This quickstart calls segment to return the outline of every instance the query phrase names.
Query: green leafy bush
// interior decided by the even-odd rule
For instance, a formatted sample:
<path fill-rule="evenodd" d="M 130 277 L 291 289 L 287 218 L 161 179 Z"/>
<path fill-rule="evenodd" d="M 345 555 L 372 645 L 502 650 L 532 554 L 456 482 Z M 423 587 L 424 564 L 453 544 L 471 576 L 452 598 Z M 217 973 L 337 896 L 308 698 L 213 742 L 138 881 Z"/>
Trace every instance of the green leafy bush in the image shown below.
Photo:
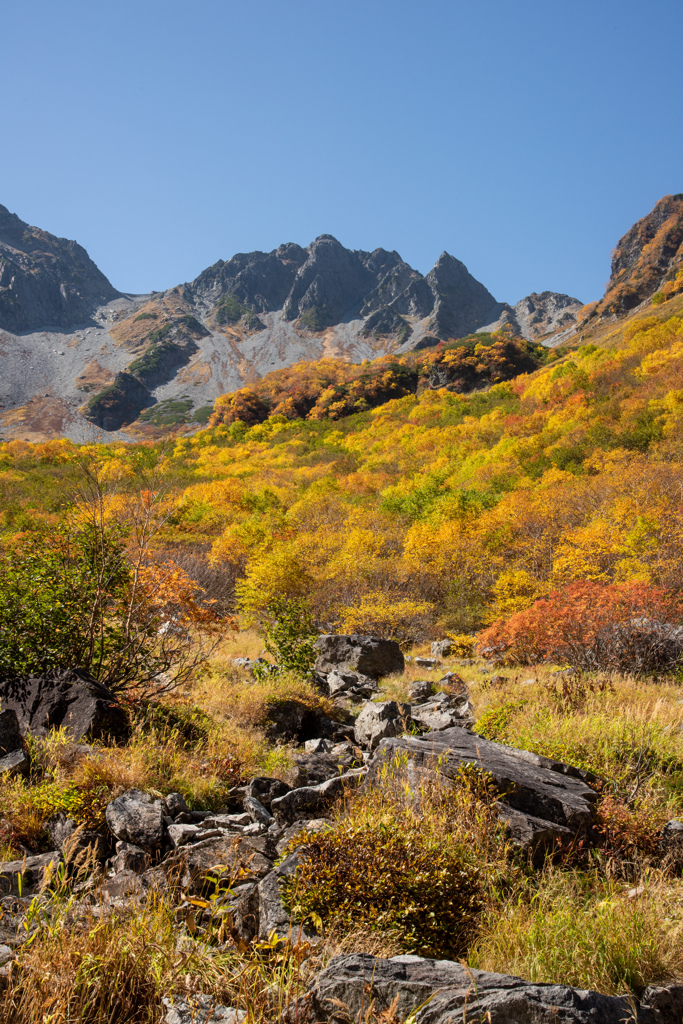
<path fill-rule="evenodd" d="M 281 669 L 305 675 L 312 671 L 316 657 L 315 643 L 319 632 L 315 628 L 311 612 L 306 602 L 300 599 L 280 597 L 270 602 L 265 610 L 271 621 L 265 630 L 264 643 L 266 649 Z"/>

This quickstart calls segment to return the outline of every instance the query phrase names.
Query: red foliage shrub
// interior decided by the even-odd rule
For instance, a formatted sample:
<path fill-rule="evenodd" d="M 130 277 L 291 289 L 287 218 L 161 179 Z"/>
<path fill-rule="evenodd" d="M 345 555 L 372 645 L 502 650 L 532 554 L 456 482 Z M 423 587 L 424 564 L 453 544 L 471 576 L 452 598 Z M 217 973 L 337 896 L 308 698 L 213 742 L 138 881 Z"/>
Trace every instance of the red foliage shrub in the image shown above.
<path fill-rule="evenodd" d="M 672 669 L 683 659 L 683 628 L 678 627 L 683 611 L 680 600 L 663 590 L 641 584 L 603 584 L 592 581 L 578 581 L 539 600 L 530 608 L 515 614 L 507 621 L 499 620 L 479 635 L 478 651 L 513 664 L 566 663 L 588 670 L 609 669 L 636 673 Z"/>

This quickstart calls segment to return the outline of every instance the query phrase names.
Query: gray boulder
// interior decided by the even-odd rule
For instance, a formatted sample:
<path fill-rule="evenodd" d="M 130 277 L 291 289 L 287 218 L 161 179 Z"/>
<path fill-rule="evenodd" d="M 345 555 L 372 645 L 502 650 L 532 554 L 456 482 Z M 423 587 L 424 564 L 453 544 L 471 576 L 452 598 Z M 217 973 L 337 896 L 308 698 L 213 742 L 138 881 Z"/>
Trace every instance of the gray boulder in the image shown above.
<path fill-rule="evenodd" d="M 164 815 L 161 801 L 152 799 L 148 794 L 133 788 L 109 803 L 106 809 L 106 819 L 109 829 L 117 839 L 148 850 L 159 848 L 162 844 L 164 836 Z"/>
<path fill-rule="evenodd" d="M 316 941 L 318 936 L 307 931 L 293 920 L 289 911 L 285 908 L 282 898 L 282 886 L 285 881 L 293 877 L 305 858 L 305 853 L 300 849 L 291 854 L 259 882 L 259 938 L 264 941 L 274 934 L 281 940 L 291 942 Z"/>
<path fill-rule="evenodd" d="M 218 1003 L 211 997 L 201 994 L 196 994 L 183 998 L 174 998 L 164 997 L 162 1001 L 167 1011 L 163 1019 L 165 1024 L 240 1024 L 246 1017 L 246 1012 L 241 1010 Z"/>
<path fill-rule="evenodd" d="M 415 680 L 409 685 L 408 694 L 411 704 L 420 704 L 429 700 L 434 694 L 434 683 L 424 680 Z"/>
<path fill-rule="evenodd" d="M 375 680 L 392 673 L 404 671 L 405 660 L 397 642 L 373 636 L 354 634 L 349 635 L 333 634 L 322 634 L 316 642 L 318 655 L 315 666 L 317 672 L 328 673 L 342 669 L 370 677 Z"/>
<path fill-rule="evenodd" d="M 166 795 L 164 799 L 164 803 L 169 816 L 175 819 L 179 814 L 188 812 L 189 810 L 185 801 L 181 794 L 176 792 L 173 792 Z"/>
<path fill-rule="evenodd" d="M 30 770 L 30 761 L 23 749 L 16 749 L 10 753 L 0 757 L 0 776 L 6 773 L 27 776 Z"/>
<path fill-rule="evenodd" d="M 389 737 L 396 737 L 409 730 L 412 722 L 411 715 L 411 705 L 392 701 L 386 702 L 370 702 L 365 705 L 356 719 L 355 728 L 356 742 L 365 749 L 372 751 L 376 748 L 382 739 Z"/>
<path fill-rule="evenodd" d="M 432 642 L 431 647 L 431 655 L 433 659 L 447 658 L 451 655 L 453 648 L 453 642 L 448 638 Z"/>
<path fill-rule="evenodd" d="M 223 835 L 204 840 L 182 847 L 168 856 L 163 862 L 163 866 L 168 875 L 177 880 L 188 892 L 200 892 L 206 889 L 213 891 L 216 886 L 230 886 L 238 879 L 243 883 L 256 880 L 264 876 L 271 870 L 275 852 L 268 837 L 251 837 Z"/>
<path fill-rule="evenodd" d="M 299 821 L 285 829 L 281 837 L 277 843 L 276 849 L 278 856 L 281 856 L 286 850 L 291 841 L 304 832 L 324 832 L 334 827 L 332 821 L 328 818 L 318 818 L 314 819 L 304 819 Z"/>
<path fill-rule="evenodd" d="M 280 823 L 289 825 L 298 819 L 304 818 L 323 817 L 337 799 L 343 796 L 347 786 L 357 784 L 359 776 L 356 772 L 343 775 L 338 775 L 318 785 L 292 790 L 282 797 L 275 799 L 272 804 L 272 812 Z"/>
<path fill-rule="evenodd" d="M 97 860 L 104 860 L 108 854 L 110 847 L 105 837 L 96 831 L 77 827 L 76 822 L 68 818 L 64 812 L 57 812 L 46 822 L 46 828 L 53 848 L 68 856 L 72 860 L 78 860 L 85 856 L 90 856 Z"/>
<path fill-rule="evenodd" d="M 60 864 L 62 859 L 59 851 L 51 851 L 40 855 L 26 857 L 21 860 L 0 862 L 0 895 L 24 896 L 34 894 L 39 891 L 49 878 L 53 876 Z"/>
<path fill-rule="evenodd" d="M 416 1024 L 479 1024 L 482 1020 L 494 1024 L 623 1024 L 634 1019 L 634 1010 L 639 1024 L 679 1024 L 683 1010 L 683 985 L 671 985 L 666 988 L 649 988 L 644 993 L 639 1007 L 626 996 L 611 996 L 561 985 L 529 983 L 520 978 L 474 970 L 452 961 L 424 959 L 414 956 L 400 956 L 385 960 L 368 955 L 354 954 L 335 958 L 313 981 L 307 994 L 290 1005 L 286 1013 L 287 1022 L 336 1022 L 365 1019 L 370 1003 L 377 1018 L 391 1009 L 393 1019 L 402 1020 L 415 1013 Z"/>
<path fill-rule="evenodd" d="M 399 755 L 408 755 L 414 772 L 437 773 L 449 780 L 455 780 L 464 765 L 474 765 L 486 771 L 492 778 L 504 804 L 534 819 L 529 826 L 532 831 L 540 828 L 538 819 L 559 838 L 566 838 L 565 828 L 573 834 L 591 833 L 595 803 L 598 795 L 583 779 L 575 777 L 571 767 L 531 753 L 488 741 L 464 728 L 455 727 L 416 738 L 398 738 L 382 740 L 369 766 L 371 779 L 376 778 L 380 768 L 387 760 L 392 761 Z"/>
<path fill-rule="evenodd" d="M 414 660 L 415 664 L 419 667 L 428 669 L 432 669 L 436 667 L 438 663 L 437 659 L 423 656 L 416 656 Z"/>
<path fill-rule="evenodd" d="M 127 729 L 127 716 L 110 690 L 84 672 L 73 670 L 60 671 L 54 670 L 41 675 L 14 678 L 0 682 L 0 703 L 3 709 L 15 711 L 22 735 L 30 731 L 33 735 L 46 736 L 51 729 L 64 728 L 73 740 L 78 740 L 87 734 L 95 737 L 104 737 L 108 735 L 121 735 Z"/>
<path fill-rule="evenodd" d="M 266 810 L 270 810 L 273 799 L 282 796 L 288 792 L 290 788 L 286 783 L 279 779 L 270 777 L 255 777 L 250 780 L 245 790 L 245 796 L 255 798 Z"/>
<path fill-rule="evenodd" d="M 7 708 L 0 713 L 0 756 L 4 756 L 23 749 L 22 738 L 18 720 L 15 710 Z"/>
<path fill-rule="evenodd" d="M 332 699 L 347 698 L 355 702 L 369 699 L 374 694 L 378 692 L 379 688 L 375 679 L 358 673 L 341 669 L 330 672 L 327 677 L 327 683 L 329 695 Z"/>
<path fill-rule="evenodd" d="M 257 798 L 251 795 L 245 795 L 243 804 L 245 811 L 250 817 L 253 823 L 257 823 L 269 827 L 275 820 L 273 816 Z"/>
<path fill-rule="evenodd" d="M 412 708 L 412 717 L 415 723 L 423 730 L 441 731 L 456 726 L 468 727 L 474 725 L 474 718 L 472 706 L 465 696 L 456 696 L 440 692 L 428 701 Z"/>
<path fill-rule="evenodd" d="M 294 758 L 296 772 L 293 784 L 294 788 L 317 785 L 359 767 L 363 767 L 363 762 L 357 747 L 350 743 L 344 743 L 338 745 L 328 753 L 316 752 L 312 753 L 296 754 Z"/>
<path fill-rule="evenodd" d="M 150 858 L 148 853 L 140 847 L 128 842 L 120 841 L 116 845 L 116 853 L 109 863 L 109 866 L 114 875 L 124 874 L 132 872 L 137 874 L 143 872 L 149 865 Z"/>

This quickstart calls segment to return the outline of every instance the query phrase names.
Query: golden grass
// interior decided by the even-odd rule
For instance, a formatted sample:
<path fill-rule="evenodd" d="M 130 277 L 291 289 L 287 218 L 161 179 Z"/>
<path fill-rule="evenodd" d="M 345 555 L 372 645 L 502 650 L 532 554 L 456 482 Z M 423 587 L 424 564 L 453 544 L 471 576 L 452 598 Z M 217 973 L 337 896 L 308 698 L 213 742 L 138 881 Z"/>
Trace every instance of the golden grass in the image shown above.
<path fill-rule="evenodd" d="M 480 934 L 467 959 L 470 966 L 484 970 L 520 976 L 532 982 L 562 983 L 610 994 L 628 992 L 639 995 L 648 984 L 664 984 L 683 975 L 683 882 L 649 874 L 633 889 L 594 874 L 548 868 L 539 880 L 528 880 L 503 901 L 494 901 L 480 924 Z"/>

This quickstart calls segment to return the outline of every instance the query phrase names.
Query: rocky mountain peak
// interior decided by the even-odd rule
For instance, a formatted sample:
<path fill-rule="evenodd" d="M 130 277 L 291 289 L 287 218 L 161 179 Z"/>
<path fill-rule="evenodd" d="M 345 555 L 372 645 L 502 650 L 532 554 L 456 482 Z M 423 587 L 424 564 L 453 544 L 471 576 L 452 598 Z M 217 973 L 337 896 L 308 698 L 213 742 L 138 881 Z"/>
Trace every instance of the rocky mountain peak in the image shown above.
<path fill-rule="evenodd" d="M 0 206 L 0 327 L 17 332 L 48 326 L 67 328 L 87 320 L 97 307 L 118 297 L 120 293 L 116 291 L 79 244 L 28 225 L 4 206 Z"/>

